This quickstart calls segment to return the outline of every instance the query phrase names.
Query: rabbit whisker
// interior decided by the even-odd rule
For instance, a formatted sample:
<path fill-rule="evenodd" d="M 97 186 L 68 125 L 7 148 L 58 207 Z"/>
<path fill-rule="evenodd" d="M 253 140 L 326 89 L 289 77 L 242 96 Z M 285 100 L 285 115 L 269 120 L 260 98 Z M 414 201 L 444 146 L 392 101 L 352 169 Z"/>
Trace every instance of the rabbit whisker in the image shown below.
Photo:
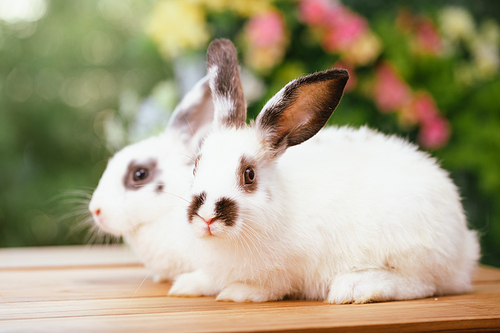
<path fill-rule="evenodd" d="M 150 275 L 153 271 L 153 269 L 150 269 L 148 273 L 137 288 L 129 301 L 129 305 L 127 306 L 130 306 L 130 304 L 139 290 L 142 286 L 146 280 Z"/>
<path fill-rule="evenodd" d="M 195 158 L 190 155 L 180 152 L 177 152 L 177 153 L 190 159 L 193 163 L 195 162 Z"/>
<path fill-rule="evenodd" d="M 189 203 L 190 203 L 190 201 L 181 196 L 178 195 L 174 193 L 162 190 L 159 191 L 157 190 L 154 191 L 160 192 L 166 194 L 172 195 Z M 133 186 L 137 188 L 141 187 L 144 187 L 150 184 L 145 184 L 147 185 L 135 185 Z"/>

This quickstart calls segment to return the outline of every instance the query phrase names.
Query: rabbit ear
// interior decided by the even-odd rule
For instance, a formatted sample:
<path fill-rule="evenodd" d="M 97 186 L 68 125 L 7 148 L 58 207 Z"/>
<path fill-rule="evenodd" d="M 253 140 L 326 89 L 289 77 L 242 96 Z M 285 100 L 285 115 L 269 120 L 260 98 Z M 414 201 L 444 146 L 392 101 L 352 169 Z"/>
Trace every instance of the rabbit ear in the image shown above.
<path fill-rule="evenodd" d="M 307 140 L 313 136 L 324 126 L 339 103 L 349 76 L 347 71 L 342 69 L 333 69 L 302 77 L 289 83 L 271 99 L 267 102 L 256 121 L 258 129 L 262 131 L 264 135 L 274 149 L 285 149 L 291 146 L 299 144 Z"/>
<path fill-rule="evenodd" d="M 205 131 L 213 120 L 214 106 L 210 89 L 208 76 L 206 76 L 198 81 L 194 87 L 185 95 L 174 111 L 167 126 L 166 132 L 172 131 L 176 131 L 187 135 L 188 140 L 193 140 L 198 137 L 200 137 L 200 131 Z"/>
<path fill-rule="evenodd" d="M 211 42 L 207 51 L 207 65 L 210 87 L 212 91 L 215 110 L 214 111 L 214 124 L 216 128 L 225 127 L 241 127 L 245 125 L 246 119 L 246 106 L 240 76 L 237 59 L 237 53 L 232 42 L 226 39 L 219 39 Z"/>

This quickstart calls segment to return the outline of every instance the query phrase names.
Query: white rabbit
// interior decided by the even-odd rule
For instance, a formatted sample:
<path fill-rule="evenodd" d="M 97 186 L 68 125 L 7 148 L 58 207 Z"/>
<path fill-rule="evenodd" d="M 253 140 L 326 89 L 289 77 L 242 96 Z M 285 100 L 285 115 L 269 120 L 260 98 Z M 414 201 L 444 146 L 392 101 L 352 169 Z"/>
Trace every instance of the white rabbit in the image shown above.
<path fill-rule="evenodd" d="M 117 236 L 123 236 L 124 240 L 129 243 L 144 263 L 156 273 L 155 280 L 170 280 L 179 274 L 193 270 L 193 264 L 188 254 L 189 250 L 186 239 L 190 234 L 185 232 L 187 227 L 185 211 L 189 203 L 186 199 L 193 174 L 194 157 L 202 139 L 210 130 L 213 117 L 213 104 L 207 77 L 205 77 L 185 96 L 174 112 L 165 131 L 160 135 L 126 147 L 114 155 L 109 161 L 106 169 L 93 194 L 89 207 L 95 222 L 102 230 Z"/>
<path fill-rule="evenodd" d="M 292 298 L 327 301 L 334 304 L 357 303 L 422 298 L 434 295 L 462 293 L 471 290 L 471 276 L 480 255 L 476 232 L 468 230 L 457 189 L 444 170 L 433 159 L 413 145 L 395 136 L 386 136 L 366 128 L 329 128 L 303 144 L 323 127 L 341 99 L 348 76 L 346 70 L 334 69 L 302 77 L 289 83 L 266 104 L 254 124 L 245 125 L 246 111 L 239 79 L 235 48 L 228 40 L 214 40 L 207 51 L 209 75 L 215 110 L 213 132 L 206 137 L 197 158 L 188 219 L 196 239 L 202 269 L 178 276 L 169 294 L 175 296 L 202 295 L 218 295 L 216 300 L 249 301 L 260 302 Z"/>

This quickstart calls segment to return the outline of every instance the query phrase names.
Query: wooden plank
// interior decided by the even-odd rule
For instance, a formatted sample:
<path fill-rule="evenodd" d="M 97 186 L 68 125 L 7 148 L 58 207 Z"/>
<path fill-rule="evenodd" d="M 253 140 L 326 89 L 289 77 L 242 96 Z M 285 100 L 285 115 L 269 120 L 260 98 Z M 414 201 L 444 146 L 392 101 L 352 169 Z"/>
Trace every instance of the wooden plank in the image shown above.
<path fill-rule="evenodd" d="M 56 269 L 52 268 L 32 270 L 12 270 L 0 272 L 0 303 L 13 302 L 50 300 L 55 301 L 60 300 L 121 298 L 163 296 L 167 294 L 170 285 L 165 283 L 158 284 L 153 282 L 149 270 L 141 266 L 135 267 L 113 267 L 103 266 L 95 268 L 88 268 Z M 499 270 L 481 266 L 478 277 L 482 283 L 489 281 L 499 281 L 500 274 Z M 482 278 L 483 271 L 487 278 Z"/>
<path fill-rule="evenodd" d="M 71 246 L 38 247 L 26 248 L 6 248 L 0 249 L 0 271 L 16 269 L 16 268 L 31 269 L 45 267 L 66 267 L 64 268 L 74 267 L 100 265 L 140 265 L 140 261 L 129 247 L 119 244 L 114 245 L 105 245 Z"/>
<path fill-rule="evenodd" d="M 413 321 L 443 317 L 461 318 L 464 313 L 469 313 L 471 308 L 475 309 L 477 318 L 481 317 L 500 316 L 500 305 L 498 301 L 500 294 L 500 284 L 478 286 L 473 293 L 466 295 L 441 297 L 410 301 L 380 303 L 367 306 L 357 305 L 329 305 L 323 302 L 301 301 L 289 301 L 258 303 L 247 303 L 215 302 L 213 297 L 189 298 L 180 298 L 160 296 L 151 297 L 137 296 L 133 298 L 69 300 L 55 301 L 39 301 L 8 303 L 0 303 L 0 320 L 27 320 L 37 318 L 51 318 L 126 315 L 164 313 L 226 311 L 267 311 L 279 309 L 285 312 L 294 311 L 299 307 L 303 308 L 307 307 L 316 308 L 325 306 L 347 311 L 347 317 L 339 318 L 345 325 L 356 316 L 371 312 L 380 305 L 386 308 L 391 308 L 391 312 L 411 308 L 417 312 L 408 313 L 403 320 Z M 431 312 L 423 317 L 419 310 Z"/>
<path fill-rule="evenodd" d="M 470 329 L 491 329 L 500 327 L 499 306 L 496 300 L 475 303 L 457 301 L 456 297 L 444 297 L 436 302 L 431 299 L 412 301 L 392 302 L 361 305 L 329 305 L 317 302 L 278 302 L 258 304 L 214 303 L 219 305 L 212 307 L 208 303 L 203 311 L 197 307 L 183 306 L 173 307 L 174 312 L 167 306 L 157 306 L 154 313 L 147 309 L 136 307 L 143 313 L 133 314 L 97 314 L 91 315 L 73 314 L 58 318 L 20 319 L 0 321 L 1 330 L 23 330 L 36 327 L 38 331 L 51 331 L 55 330 L 70 331 L 84 327 L 84 331 L 106 331 L 117 332 L 152 331 L 201 332 L 224 331 L 278 331 L 285 330 L 308 331 L 321 331 L 333 328 L 340 328 L 344 331 L 364 330 L 370 328 L 371 331 L 407 331 L 405 332 Z M 115 309 L 122 309 L 124 304 L 114 303 Z M 197 303 L 197 299 L 188 299 L 187 302 Z M 177 300 L 173 303 L 181 302 Z"/>
<path fill-rule="evenodd" d="M 5 258 L 11 261 L 21 260 L 26 266 L 8 264 L 0 265 L 0 295 L 0 331 L 14 332 L 37 331 L 105 331 L 116 332 L 157 331 L 202 332 L 225 331 L 258 332 L 292 330 L 298 332 L 324 332 L 334 328 L 341 332 L 365 331 L 384 332 L 447 331 L 451 330 L 476 331 L 498 330 L 500 326 L 500 270 L 490 267 L 480 267 L 474 280 L 475 290 L 471 294 L 417 300 L 356 305 L 329 305 L 322 302 L 288 301 L 261 303 L 247 303 L 215 302 L 213 297 L 191 298 L 175 298 L 165 297 L 171 284 L 155 284 L 148 275 L 149 271 L 138 264 L 130 250 L 123 247 L 99 248 L 86 259 L 70 261 L 72 253 L 83 257 L 85 249 L 81 247 L 9 250 L 12 256 L 6 255 L 5 249 L 0 250 L 0 259 Z M 34 258 L 41 255 L 37 263 Z"/>
<path fill-rule="evenodd" d="M 125 298 L 148 296 L 165 296 L 171 285 L 162 283 L 158 284 L 153 281 L 147 269 L 141 266 L 139 267 L 112 267 L 76 269 L 57 269 L 8 271 L 0 272 L 0 303 L 13 302 L 38 301 L 42 300 L 49 301 L 84 299 Z"/>

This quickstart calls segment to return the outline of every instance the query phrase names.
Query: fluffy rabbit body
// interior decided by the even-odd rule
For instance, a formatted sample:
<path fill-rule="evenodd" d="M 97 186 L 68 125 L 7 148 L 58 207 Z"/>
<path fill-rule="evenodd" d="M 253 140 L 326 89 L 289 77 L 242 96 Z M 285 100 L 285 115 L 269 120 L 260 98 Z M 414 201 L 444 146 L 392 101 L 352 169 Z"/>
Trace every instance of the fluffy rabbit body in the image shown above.
<path fill-rule="evenodd" d="M 123 238 L 134 250 L 143 262 L 156 273 L 155 280 L 171 280 L 179 274 L 193 270 L 193 263 L 189 256 L 188 241 L 190 234 L 187 227 L 185 210 L 188 204 L 186 200 L 190 184 L 192 180 L 193 156 L 197 150 L 200 142 L 210 129 L 213 116 L 213 105 L 207 78 L 204 78 L 186 95 L 174 112 L 165 131 L 160 135 L 126 147 L 114 155 L 109 161 L 106 169 L 92 197 L 89 208 L 97 225 L 104 231 Z"/>
<path fill-rule="evenodd" d="M 292 81 L 265 105 L 254 124 L 245 125 L 246 111 L 239 83 L 236 52 L 228 40 L 213 41 L 208 51 L 208 67 L 215 108 L 214 131 L 205 139 L 197 159 L 188 219 L 196 239 L 201 269 L 178 277 L 170 291 L 170 295 L 217 295 L 218 300 L 266 302 L 286 297 L 326 301 L 338 304 L 410 299 L 466 292 L 471 289 L 471 276 L 479 257 L 479 248 L 475 232 L 469 231 L 456 187 L 434 160 L 411 144 L 394 136 L 387 136 L 366 128 L 327 128 L 309 140 L 324 125 L 339 102 L 348 76 L 345 70 L 332 70 L 314 74 Z"/>

